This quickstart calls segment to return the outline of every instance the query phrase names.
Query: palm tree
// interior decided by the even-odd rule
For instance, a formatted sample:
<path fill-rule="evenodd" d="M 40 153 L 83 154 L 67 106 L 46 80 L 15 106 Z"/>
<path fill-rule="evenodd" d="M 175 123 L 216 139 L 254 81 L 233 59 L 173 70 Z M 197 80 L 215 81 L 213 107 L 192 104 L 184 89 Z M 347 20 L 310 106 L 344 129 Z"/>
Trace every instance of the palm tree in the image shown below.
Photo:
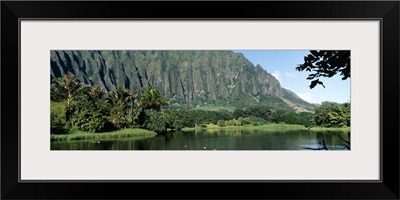
<path fill-rule="evenodd" d="M 58 78 L 53 80 L 53 85 L 57 90 L 59 93 L 58 95 L 63 99 L 67 99 L 66 119 L 67 123 L 69 123 L 70 119 L 70 111 L 71 105 L 73 101 L 75 98 L 84 87 L 84 85 L 80 83 L 80 81 L 76 79 L 75 75 L 71 73 L 67 73 L 63 78 Z"/>
<path fill-rule="evenodd" d="M 121 127 L 121 120 L 123 119 L 130 97 L 128 90 L 120 86 L 117 89 L 110 92 L 108 97 L 106 101 L 111 104 L 113 113 L 114 114 L 113 118 L 113 122 L 117 127 L 119 130 Z"/>
<path fill-rule="evenodd" d="M 131 105 L 131 113 L 132 125 L 134 121 L 134 110 L 133 112 L 134 106 L 134 102 L 137 96 L 137 92 L 134 88 L 130 93 L 129 97 Z"/>
<path fill-rule="evenodd" d="M 94 103 L 97 108 L 99 108 L 99 103 L 101 99 L 104 95 L 105 93 L 100 85 L 96 84 L 97 85 L 94 85 L 88 93 L 89 96 Z"/>
<path fill-rule="evenodd" d="M 137 104 L 144 109 L 153 109 L 157 111 L 161 110 L 161 106 L 168 105 L 169 103 L 167 99 L 165 97 L 161 96 L 160 92 L 157 90 L 152 86 L 151 86 L 147 88 L 143 88 L 142 92 L 141 93 L 141 98 L 139 103 Z"/>

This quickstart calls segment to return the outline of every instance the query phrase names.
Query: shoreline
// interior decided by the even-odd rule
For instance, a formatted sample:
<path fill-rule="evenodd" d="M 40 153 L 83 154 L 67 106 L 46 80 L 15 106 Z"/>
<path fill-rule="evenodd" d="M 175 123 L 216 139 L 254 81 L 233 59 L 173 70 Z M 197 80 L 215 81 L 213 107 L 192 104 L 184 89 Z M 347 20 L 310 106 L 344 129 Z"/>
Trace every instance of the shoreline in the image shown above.
<path fill-rule="evenodd" d="M 111 132 L 95 133 L 76 131 L 71 132 L 66 134 L 51 134 L 50 137 L 50 142 L 66 141 L 70 141 L 91 140 L 112 139 L 121 138 L 144 138 L 153 137 L 157 135 L 157 133 L 152 131 L 147 130 L 138 128 L 135 128 L 131 129 L 125 129 Z"/>
<path fill-rule="evenodd" d="M 96 140 L 112 139 L 125 138 L 146 138 L 153 137 L 157 135 L 157 133 L 149 130 L 138 128 L 130 128 L 111 132 L 95 133 L 77 131 L 73 131 L 69 133 L 63 134 L 50 134 L 50 142 L 71 141 Z M 217 125 L 213 124 L 208 124 L 204 126 L 199 126 L 191 128 L 187 127 L 184 128 L 180 131 L 187 132 L 185 131 L 206 130 L 277 130 L 281 129 L 290 130 L 299 130 L 322 131 L 340 131 L 349 132 L 351 129 L 351 127 L 313 127 L 307 128 L 302 125 L 284 124 L 269 124 L 257 126 L 252 125 L 240 126 L 231 126 L 221 127 Z"/>
<path fill-rule="evenodd" d="M 271 124 L 256 126 L 251 125 L 243 126 L 229 126 L 221 127 L 217 125 L 213 124 L 207 124 L 206 127 L 199 127 L 201 126 L 195 127 L 186 127 L 181 130 L 182 131 L 186 131 L 203 130 L 201 129 L 208 130 L 206 129 L 213 130 L 243 130 L 254 129 L 252 130 L 263 129 L 267 130 L 270 129 L 285 129 L 300 130 L 321 131 L 350 131 L 352 127 L 312 127 L 308 128 L 303 126 L 304 125 L 284 124 Z"/>

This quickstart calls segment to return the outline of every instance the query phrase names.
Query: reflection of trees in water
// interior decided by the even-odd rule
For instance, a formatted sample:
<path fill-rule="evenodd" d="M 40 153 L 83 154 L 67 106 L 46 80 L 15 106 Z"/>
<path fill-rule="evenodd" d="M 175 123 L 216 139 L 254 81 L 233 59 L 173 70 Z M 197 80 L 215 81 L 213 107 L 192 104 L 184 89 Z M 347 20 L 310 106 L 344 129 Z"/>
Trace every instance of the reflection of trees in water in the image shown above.
<path fill-rule="evenodd" d="M 51 144 L 51 150 L 61 149 L 78 150 L 214 150 L 212 149 L 221 150 L 296 150 L 300 149 L 319 150 L 324 150 L 324 146 L 329 150 L 343 150 L 350 149 L 350 132 L 335 132 L 321 131 L 321 132 L 305 130 L 272 131 L 252 130 L 237 130 L 203 130 L 187 132 L 169 132 L 165 134 L 160 134 L 155 137 L 138 139 L 140 138 L 123 138 L 112 140 L 107 140 L 93 141 L 66 142 L 60 143 L 56 142 Z"/>
<path fill-rule="evenodd" d="M 335 132 L 328 131 L 324 132 L 317 132 L 315 136 L 316 140 L 318 143 L 318 147 L 303 147 L 303 149 L 314 150 L 334 150 L 338 147 L 343 147 L 349 150 L 350 150 L 350 132 Z M 343 135 L 347 136 L 345 140 Z"/>
<path fill-rule="evenodd" d="M 341 139 L 345 144 L 344 145 L 348 150 L 352 149 L 350 147 L 350 132 L 348 132 L 347 134 L 347 138 L 349 139 L 346 140 L 341 137 L 339 133 L 338 138 Z"/>
<path fill-rule="evenodd" d="M 145 141 L 137 141 L 136 144 L 136 146 L 138 150 L 147 150 L 149 145 L 149 143 Z"/>

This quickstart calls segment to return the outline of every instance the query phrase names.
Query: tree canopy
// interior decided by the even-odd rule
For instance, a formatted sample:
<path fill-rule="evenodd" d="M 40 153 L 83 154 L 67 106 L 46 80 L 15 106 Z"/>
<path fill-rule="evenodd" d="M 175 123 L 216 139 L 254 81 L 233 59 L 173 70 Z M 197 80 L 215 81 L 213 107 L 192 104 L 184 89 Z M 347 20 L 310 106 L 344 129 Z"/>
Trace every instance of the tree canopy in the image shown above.
<path fill-rule="evenodd" d="M 64 77 L 57 78 L 52 81 L 51 88 L 51 100 L 58 101 L 66 100 L 66 120 L 68 124 L 69 124 L 71 116 L 71 105 L 76 96 L 84 89 L 86 88 L 80 81 L 76 79 L 75 75 L 71 73 L 67 73 Z"/>
<path fill-rule="evenodd" d="M 316 107 L 315 112 L 315 122 L 317 126 L 328 127 L 350 127 L 350 114 L 351 110 L 350 107 L 350 103 L 346 103 L 340 104 L 335 102 L 331 102 L 325 101 L 320 106 Z"/>
<path fill-rule="evenodd" d="M 74 98 L 75 98 L 84 87 L 84 85 L 80 83 L 80 81 L 76 79 L 74 74 L 70 73 L 69 73 L 62 77 L 53 80 L 53 84 L 51 86 L 52 91 L 51 92 L 51 96 L 52 100 L 60 101 L 61 100 L 67 100 L 67 107 L 69 107 Z"/>
<path fill-rule="evenodd" d="M 299 65 L 295 70 L 301 71 L 305 71 L 311 72 L 306 80 L 311 80 L 310 89 L 314 88 L 317 84 L 321 85 L 325 87 L 322 81 L 320 81 L 320 77 L 327 77 L 329 78 L 339 73 L 343 81 L 350 77 L 350 51 L 346 50 L 310 50 L 310 54 L 304 57 L 304 63 Z"/>
<path fill-rule="evenodd" d="M 143 89 L 141 93 L 141 98 L 138 104 L 139 106 L 140 107 L 144 109 L 153 109 L 159 111 L 161 107 L 162 106 L 167 105 L 169 104 L 168 99 L 167 99 L 161 95 L 159 91 L 154 88 L 153 86 L 149 86 L 149 87 Z"/>
<path fill-rule="evenodd" d="M 116 88 L 117 89 L 110 92 L 106 100 L 112 107 L 113 121 L 113 123 L 118 127 L 116 128 L 120 129 L 123 122 L 127 106 L 130 99 L 129 96 L 129 91 L 121 86 L 119 86 Z"/>

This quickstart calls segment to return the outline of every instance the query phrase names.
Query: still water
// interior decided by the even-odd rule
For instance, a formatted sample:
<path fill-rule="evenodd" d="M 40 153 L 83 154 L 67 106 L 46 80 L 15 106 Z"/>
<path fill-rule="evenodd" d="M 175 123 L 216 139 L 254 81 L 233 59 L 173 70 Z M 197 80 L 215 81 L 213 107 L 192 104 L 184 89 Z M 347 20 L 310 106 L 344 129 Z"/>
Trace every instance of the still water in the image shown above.
<path fill-rule="evenodd" d="M 305 130 L 212 130 L 197 130 L 195 131 L 179 131 L 162 134 L 149 138 L 133 138 L 93 141 L 89 140 L 85 141 L 59 142 L 51 142 L 51 150 L 203 150 L 294 150 L 350 150 L 350 132 L 341 132 L 325 131 L 321 132 Z"/>

